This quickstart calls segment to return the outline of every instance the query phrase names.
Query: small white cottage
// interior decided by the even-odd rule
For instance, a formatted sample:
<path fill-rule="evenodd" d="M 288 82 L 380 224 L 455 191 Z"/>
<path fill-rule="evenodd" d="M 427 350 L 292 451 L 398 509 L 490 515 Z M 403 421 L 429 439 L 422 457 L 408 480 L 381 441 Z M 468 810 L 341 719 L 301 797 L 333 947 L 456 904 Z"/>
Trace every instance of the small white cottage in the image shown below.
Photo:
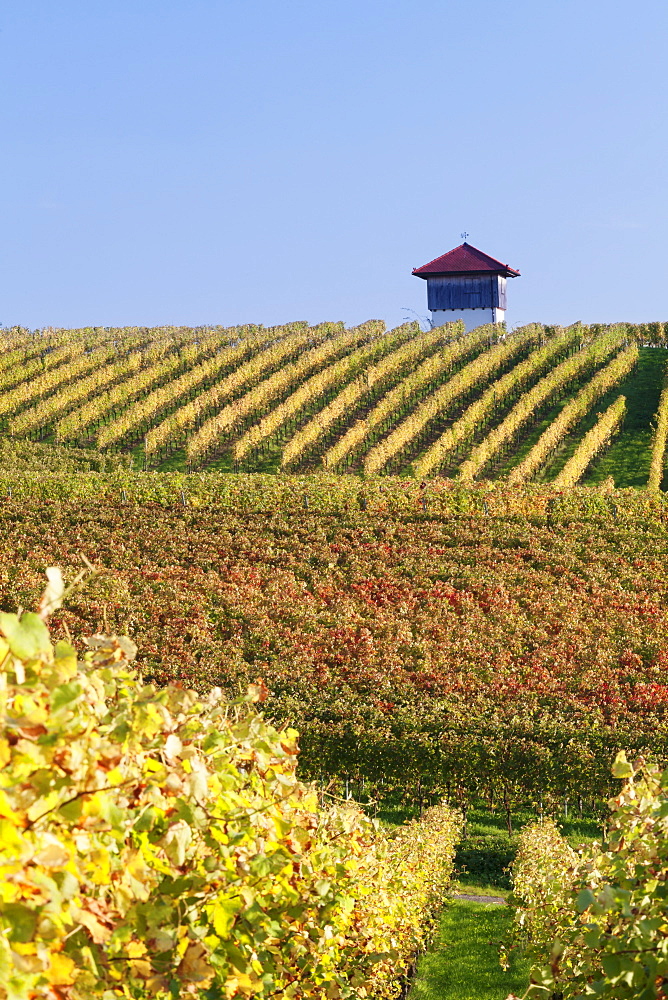
<path fill-rule="evenodd" d="M 505 319 L 506 303 L 506 282 L 508 277 L 518 277 L 520 273 L 465 242 L 461 245 L 419 268 L 413 269 L 413 274 L 427 281 L 428 306 L 434 327 L 463 318 L 467 331 L 487 323 L 501 322 Z"/>

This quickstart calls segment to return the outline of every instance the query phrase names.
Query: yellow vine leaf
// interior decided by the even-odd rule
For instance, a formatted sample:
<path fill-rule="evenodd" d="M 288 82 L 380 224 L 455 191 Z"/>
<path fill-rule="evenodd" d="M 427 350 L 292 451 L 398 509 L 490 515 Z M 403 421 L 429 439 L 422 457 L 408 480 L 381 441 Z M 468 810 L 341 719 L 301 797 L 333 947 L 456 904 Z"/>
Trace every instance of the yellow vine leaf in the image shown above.
<path fill-rule="evenodd" d="M 50 965 L 47 975 L 48 982 L 53 986 L 64 986 L 71 985 L 74 981 L 75 964 L 72 958 L 62 952 L 52 952 L 50 956 Z"/>

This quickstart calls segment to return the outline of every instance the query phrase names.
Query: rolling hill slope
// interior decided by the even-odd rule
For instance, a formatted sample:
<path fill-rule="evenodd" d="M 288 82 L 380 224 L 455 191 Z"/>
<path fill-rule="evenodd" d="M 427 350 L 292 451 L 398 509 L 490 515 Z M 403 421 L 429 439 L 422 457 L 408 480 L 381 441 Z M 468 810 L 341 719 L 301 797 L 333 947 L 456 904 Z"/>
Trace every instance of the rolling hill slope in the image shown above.
<path fill-rule="evenodd" d="M 664 324 L 575 326 L 565 329 L 533 324 L 508 333 L 503 326 L 484 326 L 467 333 L 459 322 L 424 332 L 413 322 L 388 331 L 381 321 L 372 320 L 351 329 L 332 321 L 311 326 L 302 321 L 275 327 L 43 330 L 4 330 L 0 371 L 0 435 L 13 442 L 8 453 L 17 454 L 21 439 L 56 446 L 63 455 L 90 454 L 93 468 L 106 461 L 161 471 L 328 472 L 475 479 L 508 479 L 510 483 L 568 481 L 596 482 L 612 477 L 617 485 L 641 487 L 648 483 L 654 434 L 668 354 Z"/>

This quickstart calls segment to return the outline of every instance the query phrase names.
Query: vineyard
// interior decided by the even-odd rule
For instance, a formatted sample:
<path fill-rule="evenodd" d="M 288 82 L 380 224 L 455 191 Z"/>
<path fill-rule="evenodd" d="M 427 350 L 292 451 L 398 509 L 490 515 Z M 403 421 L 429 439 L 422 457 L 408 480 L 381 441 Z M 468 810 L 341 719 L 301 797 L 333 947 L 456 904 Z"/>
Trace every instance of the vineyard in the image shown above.
<path fill-rule="evenodd" d="M 482 326 L 466 334 L 460 322 L 422 332 L 415 322 L 388 331 L 379 320 L 348 329 L 341 323 L 293 323 L 278 327 L 115 329 L 4 331 L 0 375 L 0 432 L 6 441 L 50 444 L 64 453 L 89 452 L 92 468 L 128 464 L 141 471 L 203 471 L 414 476 L 423 479 L 439 476 L 469 482 L 488 479 L 568 485 L 611 477 L 618 486 L 662 486 L 666 398 L 661 395 L 668 352 L 664 324 L 554 327 L 535 324 L 508 333 L 503 326 Z"/>
<path fill-rule="evenodd" d="M 668 432 L 668 326 L 481 327 L 468 333 L 456 324 L 427 331 L 371 321 L 347 330 L 342 323 L 233 328 L 3 331 L 0 380 L 0 1000 L 205 997 L 407 998 L 419 954 L 433 941 L 439 913 L 463 863 L 474 868 L 480 845 L 466 832 L 481 809 L 507 837 L 482 873 L 512 882 L 517 928 L 504 947 L 532 962 L 533 996 L 666 997 L 668 969 L 665 909 L 668 722 L 668 502 L 665 467 Z M 576 848 L 549 818 L 575 814 L 600 829 L 601 843 Z"/>
<path fill-rule="evenodd" d="M 0 649 L 4 679 L 0 709 L 2 769 L 0 773 L 0 995 L 13 1000 L 136 997 L 169 998 L 182 995 L 241 997 L 396 997 L 417 950 L 427 938 L 449 882 L 461 815 L 444 805 L 426 812 L 419 823 L 404 824 L 391 839 L 353 804 L 326 798 L 296 778 L 297 732 L 270 726 L 252 707 L 266 696 L 262 684 L 249 685 L 245 697 L 226 702 L 218 690 L 202 701 L 179 685 L 161 689 L 145 685 L 131 665 L 136 650 L 128 639 L 95 636 L 81 661 L 68 642 L 52 644 L 44 620 L 62 599 L 62 576 L 53 567 L 37 613 L 0 615 Z"/>
<path fill-rule="evenodd" d="M 668 578 L 665 573 L 668 509 L 649 492 L 609 493 L 584 489 L 565 496 L 552 489 L 426 492 L 417 485 L 388 498 L 387 493 L 332 497 L 332 491 L 295 493 L 288 482 L 282 504 L 237 485 L 226 505 L 183 506 L 178 492 L 171 503 L 137 502 L 127 478 L 127 496 L 48 499 L 5 497 L 0 512 L 0 558 L 4 611 L 36 607 L 45 565 L 59 564 L 71 579 L 86 560 L 97 570 L 51 618 L 55 637 L 78 639 L 100 631 L 130 636 L 140 649 L 138 663 L 145 678 L 162 684 L 177 680 L 204 693 L 219 686 L 232 698 L 261 676 L 270 692 L 266 705 L 272 716 L 301 730 L 303 773 L 318 780 L 397 789 L 428 802 L 457 787 L 461 802 L 481 793 L 494 799 L 560 801 L 565 796 L 604 799 L 610 792 L 609 762 L 619 748 L 668 755 Z"/>
<path fill-rule="evenodd" d="M 0 896 L 0 918 L 9 932 L 0 977 L 14 968 L 10 995 L 25 1000 L 36 993 L 70 998 L 123 995 L 118 962 L 133 997 L 170 997 L 179 985 L 193 993 L 218 983 L 229 996 L 332 996 L 399 997 L 417 950 L 428 941 L 450 880 L 460 824 L 476 801 L 501 815 L 511 831 L 522 809 L 554 816 L 570 806 L 605 821 L 607 801 L 618 789 L 610 764 L 621 749 L 634 761 L 646 760 L 656 811 L 663 808 L 651 762 L 668 759 L 668 506 L 659 492 L 544 485 L 473 484 L 393 478 L 237 476 L 136 473 L 126 468 L 84 469 L 85 448 L 72 457 L 73 471 L 48 472 L 49 445 L 31 444 L 22 458 L 45 467 L 4 478 L 0 487 L 1 630 L 17 663 L 7 668 L 0 782 L 0 860 L 9 890 Z M 613 894 L 548 824 L 524 831 L 514 869 L 520 945 L 533 960 L 535 981 L 567 992 L 603 967 L 629 973 L 616 941 L 642 942 L 643 918 L 627 919 L 622 897 Z M 423 817 L 387 837 L 369 819 L 383 801 L 404 802 Z M 663 899 L 636 867 L 637 897 L 653 921 Z M 578 914 L 583 899 L 607 935 L 592 950 Z M 45 566 L 60 565 L 71 593 L 43 595 Z M 604 876 L 613 882 L 635 858 L 631 848 L 617 860 L 606 847 Z M 549 936 L 557 929 L 578 962 L 555 963 Z M 64 902 L 58 886 L 67 875 L 85 888 L 75 902 Z M 34 613 L 16 617 L 22 607 L 49 614 L 50 638 Z M 248 709 L 258 699 L 271 725 Z M 90 649 L 79 666 L 72 649 Z M 321 803 L 306 783 L 323 790 Z M 299 730 L 299 776 L 294 773 Z"/>

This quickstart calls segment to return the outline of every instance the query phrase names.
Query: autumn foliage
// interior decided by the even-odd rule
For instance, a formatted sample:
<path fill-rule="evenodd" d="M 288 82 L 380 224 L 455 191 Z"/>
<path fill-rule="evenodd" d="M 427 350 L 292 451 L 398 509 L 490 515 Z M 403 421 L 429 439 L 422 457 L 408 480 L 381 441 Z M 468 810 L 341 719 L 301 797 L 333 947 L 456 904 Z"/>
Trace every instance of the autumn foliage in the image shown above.
<path fill-rule="evenodd" d="M 632 766 L 621 752 L 613 765 L 613 775 L 624 780 L 623 788 L 610 802 L 610 831 L 606 842 L 576 851 L 567 845 L 552 823 L 538 824 L 522 832 L 518 855 L 513 868 L 519 938 L 533 960 L 531 997 L 559 994 L 566 998 L 593 996 L 613 1000 L 661 1000 L 668 995 L 668 925 L 666 921 L 666 887 L 668 883 L 668 773 L 641 761 Z"/>
<path fill-rule="evenodd" d="M 339 321 L 308 326 L 303 320 L 268 329 L 254 324 L 234 327 L 7 330 L 0 334 L 0 431 L 17 439 L 49 440 L 107 453 L 141 453 L 142 468 L 199 468 L 364 471 L 365 475 L 401 471 L 425 477 L 441 473 L 467 481 L 487 475 L 505 477 L 527 439 L 547 416 L 554 424 L 548 439 L 561 449 L 565 427 L 555 407 L 564 396 L 578 398 L 577 414 L 571 407 L 569 433 L 579 434 L 596 398 L 629 376 L 644 345 L 665 345 L 665 324 L 555 327 L 534 324 L 507 332 L 504 324 L 484 325 L 466 333 L 461 320 L 424 332 L 415 321 L 387 331 L 382 321 L 371 320 L 349 330 Z M 531 459 L 532 473 L 551 479 L 553 450 L 544 448 Z M 595 442 L 600 452 L 609 440 L 602 431 Z"/>
<path fill-rule="evenodd" d="M 146 686 L 130 664 L 136 649 L 124 638 L 93 636 L 82 662 L 67 642 L 53 643 L 40 615 L 2 613 L 0 623 L 0 996 L 6 1000 L 184 996 L 215 986 L 220 997 L 396 997 L 416 951 L 423 946 L 449 881 L 460 819 L 444 805 L 389 836 L 351 804 L 321 805 L 317 792 L 296 778 L 297 732 L 268 724 L 250 703 L 267 695 L 261 681 L 250 685 L 246 699 L 231 703 L 216 688 L 204 699 L 180 686 Z M 42 617 L 58 602 L 58 592 L 39 606 Z"/>
<path fill-rule="evenodd" d="M 234 700 L 260 674 L 270 691 L 266 706 L 271 717 L 301 729 L 301 773 L 317 780 L 366 780 L 380 792 L 393 784 L 427 801 L 455 789 L 495 796 L 556 797 L 581 795 L 607 798 L 612 791 L 608 762 L 617 751 L 665 753 L 668 742 L 668 626 L 664 504 L 655 494 L 581 491 L 559 495 L 544 488 L 460 491 L 393 480 L 391 492 L 382 492 L 376 480 L 342 493 L 296 478 L 270 485 L 231 478 L 227 505 L 170 506 L 104 497 L 97 502 L 7 498 L 0 509 L 0 560 L 5 611 L 34 606 L 41 592 L 44 567 L 56 563 L 71 578 L 85 556 L 97 571 L 51 618 L 57 638 L 111 631 L 129 635 L 139 648 L 138 663 L 145 677 L 161 685 L 177 680 L 204 695 L 218 685 Z"/>

